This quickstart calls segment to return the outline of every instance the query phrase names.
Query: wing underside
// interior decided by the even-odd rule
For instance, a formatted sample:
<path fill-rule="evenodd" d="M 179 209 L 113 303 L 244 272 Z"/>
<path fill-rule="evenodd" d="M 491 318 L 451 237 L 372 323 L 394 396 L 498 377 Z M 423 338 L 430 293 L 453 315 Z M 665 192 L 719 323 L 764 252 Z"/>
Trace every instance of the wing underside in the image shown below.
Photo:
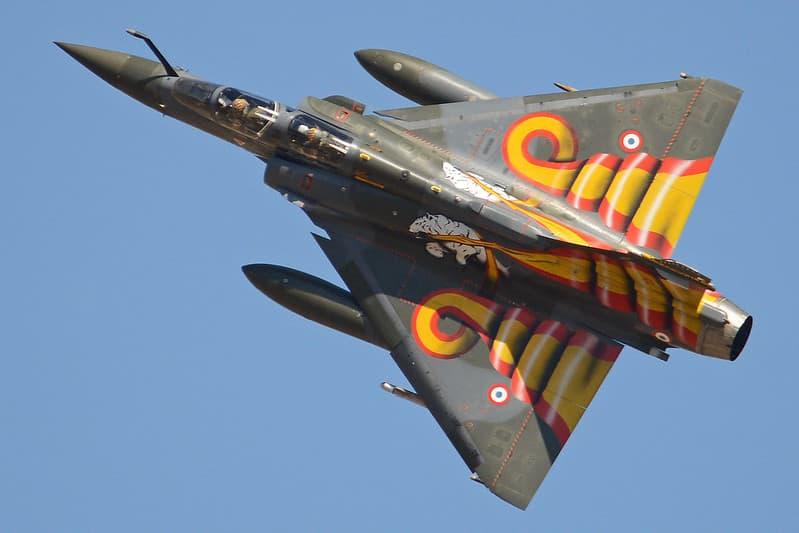
<path fill-rule="evenodd" d="M 314 221 L 327 230 L 331 239 L 316 238 L 385 342 L 394 359 L 467 464 L 489 490 L 515 506 L 525 508 L 610 370 L 622 347 L 618 343 L 559 319 L 535 312 L 495 293 L 487 293 L 479 269 L 442 269 L 439 262 L 408 241 L 391 236 L 371 234 L 371 230 L 320 219 Z"/>

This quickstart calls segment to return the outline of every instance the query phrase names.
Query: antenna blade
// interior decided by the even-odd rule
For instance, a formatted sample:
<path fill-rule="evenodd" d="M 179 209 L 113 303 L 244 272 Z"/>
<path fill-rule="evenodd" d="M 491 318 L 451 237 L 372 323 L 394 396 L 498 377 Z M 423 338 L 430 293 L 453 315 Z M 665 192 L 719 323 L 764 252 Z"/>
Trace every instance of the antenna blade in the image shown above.
<path fill-rule="evenodd" d="M 554 85 L 558 88 L 566 92 L 574 92 L 578 90 L 576 88 L 566 84 L 559 82 L 553 82 Z"/>

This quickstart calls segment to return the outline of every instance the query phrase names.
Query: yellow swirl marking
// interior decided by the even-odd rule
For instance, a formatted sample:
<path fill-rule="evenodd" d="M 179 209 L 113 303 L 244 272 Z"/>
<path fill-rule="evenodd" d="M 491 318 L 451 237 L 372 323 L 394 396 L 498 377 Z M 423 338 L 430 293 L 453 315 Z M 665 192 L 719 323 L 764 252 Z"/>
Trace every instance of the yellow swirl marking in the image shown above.
<path fill-rule="evenodd" d="M 460 291 L 447 290 L 433 293 L 417 305 L 412 318 L 412 331 L 417 342 L 429 355 L 441 358 L 451 358 L 459 356 L 469 350 L 477 339 L 475 332 L 487 335 L 491 325 L 498 317 L 500 307 L 492 301 Z M 469 328 L 462 326 L 454 333 L 446 333 L 440 329 L 439 324 L 445 315 L 453 317 L 467 324 Z"/>
<path fill-rule="evenodd" d="M 572 183 L 580 163 L 573 161 L 577 153 L 577 140 L 568 123 L 562 118 L 554 114 L 541 112 L 527 115 L 514 122 L 508 130 L 503 141 L 503 155 L 509 168 L 520 177 L 531 181 L 541 188 L 556 195 L 563 195 Z M 552 152 L 548 161 L 533 157 L 529 152 L 529 143 L 536 137 L 547 139 L 552 146 Z"/>

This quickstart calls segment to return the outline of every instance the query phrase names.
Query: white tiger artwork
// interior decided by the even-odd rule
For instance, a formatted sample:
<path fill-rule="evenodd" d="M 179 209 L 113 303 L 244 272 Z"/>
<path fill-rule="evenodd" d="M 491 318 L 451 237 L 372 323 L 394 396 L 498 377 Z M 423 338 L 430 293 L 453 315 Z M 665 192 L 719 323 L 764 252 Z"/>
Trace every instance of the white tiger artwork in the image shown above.
<path fill-rule="evenodd" d="M 428 214 L 413 221 L 409 228 L 410 232 L 417 235 L 421 234 L 432 235 L 453 235 L 462 236 L 474 240 L 480 240 L 481 236 L 467 225 L 450 219 L 443 215 Z M 482 264 L 486 261 L 485 247 L 468 245 L 454 242 L 440 242 L 432 241 L 425 244 L 426 251 L 437 258 L 443 258 L 447 250 L 451 251 L 459 264 L 464 265 L 469 257 L 475 256 Z"/>
<path fill-rule="evenodd" d="M 471 174 L 467 174 L 457 168 L 448 162 L 443 162 L 444 177 L 449 181 L 459 190 L 463 191 L 476 198 L 492 202 L 497 202 L 501 198 L 508 200 L 513 200 L 514 198 L 506 193 L 501 187 L 487 183 L 482 177 Z M 487 188 L 493 192 L 487 192 Z"/>

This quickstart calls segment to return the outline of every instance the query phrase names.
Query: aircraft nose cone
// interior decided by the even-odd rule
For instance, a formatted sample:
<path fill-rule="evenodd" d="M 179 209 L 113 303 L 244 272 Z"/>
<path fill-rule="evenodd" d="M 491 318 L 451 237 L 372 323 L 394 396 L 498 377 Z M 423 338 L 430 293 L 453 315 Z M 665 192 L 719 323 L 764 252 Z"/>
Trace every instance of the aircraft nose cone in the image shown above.
<path fill-rule="evenodd" d="M 161 63 L 125 53 L 82 45 L 59 42 L 55 42 L 56 45 L 99 77 L 113 86 L 145 104 L 155 108 L 156 102 L 155 88 L 151 82 L 167 75 Z"/>
<path fill-rule="evenodd" d="M 109 83 L 115 84 L 126 62 L 131 56 L 124 53 L 81 45 L 59 42 L 55 42 L 56 45 L 88 69 Z"/>

